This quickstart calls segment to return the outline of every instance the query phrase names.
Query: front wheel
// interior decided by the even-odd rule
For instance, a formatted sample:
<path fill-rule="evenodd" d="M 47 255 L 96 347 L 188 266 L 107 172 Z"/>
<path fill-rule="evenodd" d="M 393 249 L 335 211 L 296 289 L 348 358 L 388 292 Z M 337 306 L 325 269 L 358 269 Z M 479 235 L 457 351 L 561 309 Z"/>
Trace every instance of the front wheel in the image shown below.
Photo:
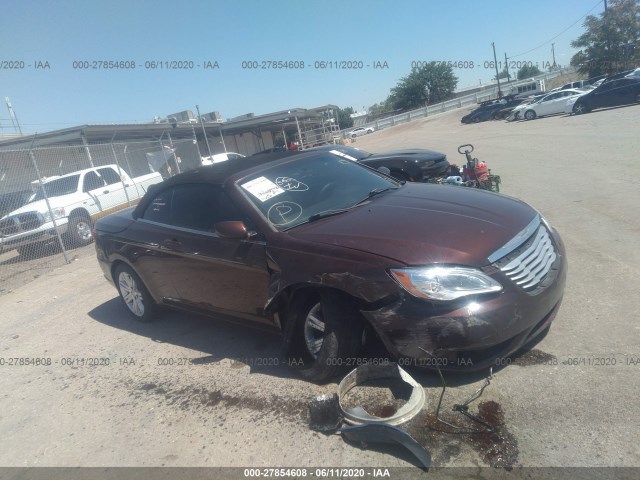
<path fill-rule="evenodd" d="M 289 362 L 304 379 L 318 383 L 326 383 L 346 368 L 358 366 L 355 357 L 361 349 L 364 329 L 364 323 L 353 303 L 344 293 L 330 291 L 323 291 L 305 294 L 297 298 L 292 305 L 288 320 L 293 322 L 294 333 L 288 354 Z"/>
<path fill-rule="evenodd" d="M 85 246 L 92 242 L 93 238 L 91 221 L 89 217 L 85 215 L 77 215 L 69 218 L 68 233 L 72 246 Z"/>
<path fill-rule="evenodd" d="M 536 117 L 536 112 L 532 110 L 527 110 L 524 115 L 524 118 L 527 120 L 534 120 Z"/>
<path fill-rule="evenodd" d="M 156 304 L 141 280 L 137 274 L 127 265 L 121 264 L 116 268 L 114 277 L 120 297 L 128 309 L 135 319 L 141 322 L 149 322 L 154 318 L 156 309 Z"/>

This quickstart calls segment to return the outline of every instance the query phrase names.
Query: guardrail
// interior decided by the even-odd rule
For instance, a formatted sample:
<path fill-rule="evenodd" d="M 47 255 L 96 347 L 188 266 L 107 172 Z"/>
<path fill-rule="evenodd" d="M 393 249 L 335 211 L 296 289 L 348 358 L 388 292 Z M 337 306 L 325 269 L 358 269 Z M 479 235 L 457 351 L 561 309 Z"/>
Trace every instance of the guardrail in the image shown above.
<path fill-rule="evenodd" d="M 437 104 L 431 105 L 400 114 L 380 119 L 357 126 L 360 127 L 372 127 L 377 130 L 404 123 L 417 119 L 459 108 L 469 105 L 475 105 L 481 102 L 497 97 L 498 93 L 497 85 L 493 87 L 489 87 L 473 94 L 457 97 Z M 546 73 L 533 77 L 534 80 L 548 80 L 566 73 L 574 72 L 575 68 L 571 67 Z M 525 84 L 532 80 L 523 80 L 520 81 L 508 83 L 509 88 Z M 339 131 L 342 138 L 346 138 L 348 133 L 355 127 L 353 127 Z"/>

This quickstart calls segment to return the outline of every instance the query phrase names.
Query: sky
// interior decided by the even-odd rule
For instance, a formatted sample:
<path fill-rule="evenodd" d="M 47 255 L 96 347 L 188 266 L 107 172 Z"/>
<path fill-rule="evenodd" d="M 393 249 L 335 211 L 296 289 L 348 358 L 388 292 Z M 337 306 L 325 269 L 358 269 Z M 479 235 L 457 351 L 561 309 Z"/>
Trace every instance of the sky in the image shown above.
<path fill-rule="evenodd" d="M 569 44 L 583 32 L 584 15 L 602 13 L 604 2 L 592 0 L 541 0 L 526 2 L 519 0 L 269 0 L 171 0 L 60 0 L 56 1 L 16 0 L 3 3 L 0 15 L 0 134 L 16 133 L 3 97 L 8 97 L 24 133 L 44 132 L 86 124 L 142 123 L 183 110 L 218 111 L 224 119 L 250 113 L 258 115 L 295 108 L 312 108 L 330 103 L 360 111 L 383 99 L 417 61 L 455 61 L 459 88 L 486 83 L 492 79 L 493 41 L 498 59 L 504 64 L 505 52 L 511 62 L 530 62 L 542 66 L 553 59 L 550 43 L 554 43 L 556 63 L 567 66 L 575 51 Z"/>

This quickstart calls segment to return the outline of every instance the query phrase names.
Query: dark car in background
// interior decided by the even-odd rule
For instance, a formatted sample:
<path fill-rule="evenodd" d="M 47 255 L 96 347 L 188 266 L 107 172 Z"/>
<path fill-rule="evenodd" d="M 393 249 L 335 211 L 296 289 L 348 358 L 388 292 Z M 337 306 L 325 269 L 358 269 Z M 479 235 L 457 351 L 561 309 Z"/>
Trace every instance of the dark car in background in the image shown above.
<path fill-rule="evenodd" d="M 409 359 L 412 364 L 450 369 L 480 369 L 521 348 L 546 331 L 559 308 L 565 284 L 566 264 L 563 244 L 557 232 L 531 207 L 516 199 L 484 191 L 427 184 L 398 182 L 335 151 L 313 151 L 267 161 L 259 157 L 219 163 L 180 174 L 150 188 L 138 206 L 98 220 L 95 227 L 95 245 L 99 264 L 106 278 L 115 284 L 127 309 L 139 321 L 150 321 L 160 305 L 260 326 L 282 333 L 290 363 L 305 378 L 319 383 L 331 379 L 373 339 L 381 340 L 392 356 Z"/>
<path fill-rule="evenodd" d="M 640 103 L 640 77 L 626 77 L 620 74 L 606 79 L 601 85 L 584 95 L 580 96 L 573 106 L 572 110 L 574 114 L 581 114 L 590 112 L 596 108 L 612 107 L 636 103 Z"/>
<path fill-rule="evenodd" d="M 428 149 L 403 149 L 377 153 L 371 153 L 364 150 L 342 145 L 325 145 L 320 147 L 316 147 L 310 150 L 325 151 L 337 151 L 354 158 L 359 162 L 372 168 L 377 169 L 384 167 L 388 168 L 391 176 L 401 181 L 422 182 L 432 177 L 439 176 L 445 173 L 450 165 L 447 159 L 446 154 Z"/>
<path fill-rule="evenodd" d="M 506 118 L 512 110 L 523 102 L 524 98 L 516 98 L 512 96 L 507 96 L 500 99 L 497 99 L 481 103 L 480 106 L 473 110 L 468 114 L 462 117 L 461 123 L 465 124 L 482 122 L 487 120 L 502 119 Z"/>

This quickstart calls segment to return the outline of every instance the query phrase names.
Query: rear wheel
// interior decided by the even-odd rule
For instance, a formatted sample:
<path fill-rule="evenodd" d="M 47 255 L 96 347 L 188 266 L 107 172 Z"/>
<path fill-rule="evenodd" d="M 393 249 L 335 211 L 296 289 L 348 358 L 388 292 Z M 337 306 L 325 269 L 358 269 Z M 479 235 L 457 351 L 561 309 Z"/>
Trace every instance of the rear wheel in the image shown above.
<path fill-rule="evenodd" d="M 636 103 L 640 103 L 640 92 L 637 94 L 636 95 L 635 99 Z"/>
<path fill-rule="evenodd" d="M 122 300 L 135 319 L 141 322 L 149 322 L 154 318 L 156 310 L 156 305 L 153 299 L 139 277 L 131 268 L 124 264 L 120 264 L 115 271 L 115 280 L 118 291 Z"/>
<path fill-rule="evenodd" d="M 536 117 L 536 112 L 532 110 L 527 110 L 524 115 L 524 118 L 527 120 L 534 120 Z"/>
<path fill-rule="evenodd" d="M 586 104 L 583 102 L 576 102 L 573 108 L 573 113 L 577 115 L 583 114 L 584 113 L 588 113 L 589 109 L 588 111 Z"/>
<path fill-rule="evenodd" d="M 347 366 L 357 363 L 347 361 L 358 354 L 362 345 L 364 323 L 353 303 L 345 294 L 333 291 L 311 292 L 300 296 L 293 302 L 289 315 L 288 321 L 294 322 L 294 333 L 288 354 L 290 362 L 303 378 L 318 383 L 328 382 Z"/>

